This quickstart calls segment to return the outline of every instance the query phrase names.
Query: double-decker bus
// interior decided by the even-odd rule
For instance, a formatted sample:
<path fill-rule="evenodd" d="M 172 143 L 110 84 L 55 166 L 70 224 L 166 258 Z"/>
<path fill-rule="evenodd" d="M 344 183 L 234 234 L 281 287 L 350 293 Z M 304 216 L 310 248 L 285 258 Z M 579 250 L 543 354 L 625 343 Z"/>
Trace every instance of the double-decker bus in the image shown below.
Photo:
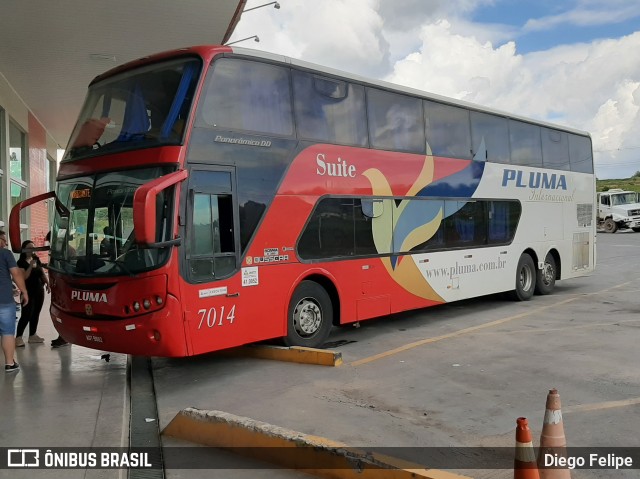
<path fill-rule="evenodd" d="M 188 356 L 279 337 L 288 345 L 321 347 L 333 326 L 508 290 L 517 301 L 552 292 L 556 281 L 586 275 L 595 267 L 595 181 L 590 137 L 587 133 L 332 70 L 280 56 L 224 46 L 201 46 L 155 55 L 117 67 L 93 80 L 59 169 L 56 191 L 16 204 L 10 218 L 12 247 L 19 248 L 19 210 L 40 200 L 55 199 L 49 267 L 52 289 L 51 317 L 59 333 L 72 343 L 104 350 L 148 356 Z"/>

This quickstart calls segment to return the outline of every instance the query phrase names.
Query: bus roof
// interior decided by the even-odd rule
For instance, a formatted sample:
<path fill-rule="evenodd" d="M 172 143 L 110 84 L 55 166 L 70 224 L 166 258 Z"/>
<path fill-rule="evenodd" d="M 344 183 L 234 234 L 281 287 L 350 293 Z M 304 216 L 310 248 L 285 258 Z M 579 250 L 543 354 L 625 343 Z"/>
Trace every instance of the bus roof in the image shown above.
<path fill-rule="evenodd" d="M 300 68 L 335 77 L 389 90 L 468 109 L 480 112 L 492 114 L 555 129 L 590 137 L 591 135 L 586 131 L 523 116 L 465 101 L 456 99 L 393 83 L 369 78 L 355 74 L 288 57 L 259 50 L 239 47 L 230 47 L 223 45 L 200 45 L 191 47 L 162 52 L 125 63 L 97 76 L 91 83 L 96 82 L 132 68 L 159 61 L 189 54 L 199 55 L 208 61 L 218 54 L 229 54 L 266 60 L 274 62 L 289 64 Z"/>
<path fill-rule="evenodd" d="M 284 56 L 253 49 L 232 47 L 233 54 L 286 63 L 302 68 L 349 80 L 398 92 L 420 97 L 424 99 L 432 100 L 481 112 L 493 114 L 513 119 L 527 122 L 550 128 L 569 132 L 591 137 L 589 132 L 545 121 L 538 120 L 464 101 L 393 83 L 369 78 L 355 74 Z"/>

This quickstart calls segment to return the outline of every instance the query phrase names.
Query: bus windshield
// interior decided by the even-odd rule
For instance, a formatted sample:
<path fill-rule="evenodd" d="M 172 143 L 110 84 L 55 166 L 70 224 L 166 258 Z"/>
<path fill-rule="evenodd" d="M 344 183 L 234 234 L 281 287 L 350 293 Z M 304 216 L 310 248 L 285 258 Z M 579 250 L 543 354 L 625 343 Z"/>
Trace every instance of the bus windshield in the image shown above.
<path fill-rule="evenodd" d="M 74 275 L 130 275 L 153 269 L 164 263 L 168 257 L 169 249 L 142 248 L 136 243 L 133 221 L 133 199 L 136 189 L 147 182 L 172 171 L 166 166 L 94 175 L 60 181 L 57 190 L 58 199 L 64 207 L 56 209 L 52 232 L 50 269 Z M 172 207 L 173 189 L 169 188 L 158 195 L 156 209 L 158 230 L 157 241 L 167 241 L 171 233 L 170 214 Z"/>
<path fill-rule="evenodd" d="M 91 85 L 76 125 L 72 133 L 63 162 L 94 155 L 155 146 L 181 144 L 187 116 L 191 107 L 194 93 L 200 70 L 200 61 L 196 59 L 182 59 L 150 65 L 108 78 Z"/>

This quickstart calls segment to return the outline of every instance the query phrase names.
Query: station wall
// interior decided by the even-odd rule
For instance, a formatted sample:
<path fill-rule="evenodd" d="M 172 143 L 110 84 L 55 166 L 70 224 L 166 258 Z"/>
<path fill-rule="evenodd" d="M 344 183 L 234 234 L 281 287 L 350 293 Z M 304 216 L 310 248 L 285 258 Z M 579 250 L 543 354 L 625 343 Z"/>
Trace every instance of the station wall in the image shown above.
<path fill-rule="evenodd" d="M 0 72 L 0 228 L 8 232 L 8 221 L 11 207 L 18 202 L 29 197 L 49 191 L 53 188 L 57 169 L 58 145 L 14 88 Z M 49 219 L 53 203 L 49 201 L 34 205 L 23 213 L 21 219 L 22 239 L 30 238 L 38 247 L 43 245 L 46 234 L 49 230 Z"/>

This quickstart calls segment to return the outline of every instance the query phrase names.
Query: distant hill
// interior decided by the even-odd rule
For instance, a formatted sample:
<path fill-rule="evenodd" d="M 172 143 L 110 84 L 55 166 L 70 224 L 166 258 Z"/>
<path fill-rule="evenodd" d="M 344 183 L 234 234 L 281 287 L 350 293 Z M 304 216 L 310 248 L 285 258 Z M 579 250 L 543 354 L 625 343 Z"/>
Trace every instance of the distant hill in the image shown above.
<path fill-rule="evenodd" d="M 640 175 L 637 174 L 632 177 L 625 179 L 615 179 L 597 180 L 596 187 L 598 192 L 608 190 L 608 189 L 619 188 L 625 190 L 640 192 Z"/>

